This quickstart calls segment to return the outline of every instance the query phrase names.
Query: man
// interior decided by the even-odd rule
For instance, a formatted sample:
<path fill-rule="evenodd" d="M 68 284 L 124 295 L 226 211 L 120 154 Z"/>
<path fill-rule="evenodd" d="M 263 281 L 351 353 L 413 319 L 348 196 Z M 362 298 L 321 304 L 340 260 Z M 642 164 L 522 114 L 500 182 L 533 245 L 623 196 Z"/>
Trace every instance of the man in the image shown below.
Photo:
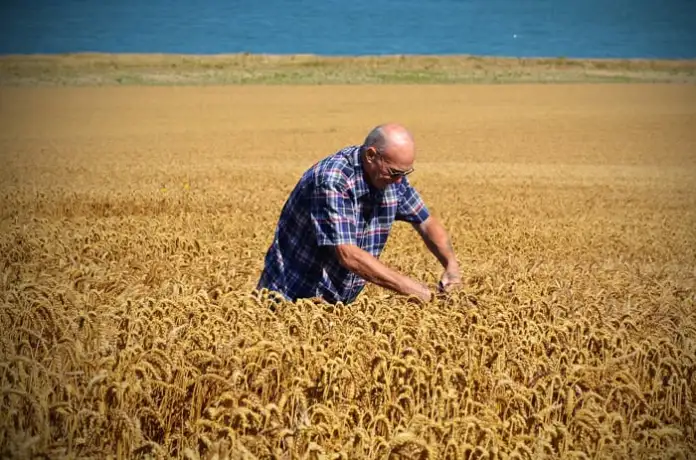
<path fill-rule="evenodd" d="M 414 171 L 415 147 L 411 134 L 402 126 L 390 123 L 378 126 L 370 132 L 361 146 L 346 147 L 316 163 L 304 173 L 283 207 L 272 243 L 265 256 L 265 265 L 256 289 L 278 292 L 291 301 L 301 298 L 320 298 L 330 303 L 354 301 L 368 281 L 395 292 L 429 301 L 433 294 L 427 286 L 388 267 L 378 260 L 383 249 L 394 221 L 410 222 L 445 269 L 440 281 L 440 290 L 449 291 L 460 283 L 459 265 L 445 229 L 429 212 L 418 193 L 409 183 L 406 176 Z"/>

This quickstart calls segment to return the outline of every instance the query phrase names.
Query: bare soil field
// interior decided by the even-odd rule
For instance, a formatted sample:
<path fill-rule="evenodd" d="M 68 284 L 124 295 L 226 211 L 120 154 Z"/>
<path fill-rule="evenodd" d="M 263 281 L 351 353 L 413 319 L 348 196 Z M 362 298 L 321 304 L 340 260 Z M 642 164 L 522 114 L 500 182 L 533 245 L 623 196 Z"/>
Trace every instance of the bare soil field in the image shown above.
<path fill-rule="evenodd" d="M 236 459 L 477 458 L 694 458 L 696 450 L 696 85 L 513 85 L 253 86 L 70 88 L 0 88 L 0 197 L 0 414 L 0 455 L 6 458 L 232 458 Z M 450 232 L 464 272 L 463 290 L 420 306 L 372 285 L 349 307 L 301 301 L 270 311 L 268 296 L 252 293 L 283 202 L 302 172 L 314 162 L 344 146 L 361 142 L 371 127 L 385 121 L 401 121 L 413 131 L 419 150 L 412 182 Z M 397 223 L 381 260 L 427 283 L 436 283 L 441 269 L 411 228 Z"/>

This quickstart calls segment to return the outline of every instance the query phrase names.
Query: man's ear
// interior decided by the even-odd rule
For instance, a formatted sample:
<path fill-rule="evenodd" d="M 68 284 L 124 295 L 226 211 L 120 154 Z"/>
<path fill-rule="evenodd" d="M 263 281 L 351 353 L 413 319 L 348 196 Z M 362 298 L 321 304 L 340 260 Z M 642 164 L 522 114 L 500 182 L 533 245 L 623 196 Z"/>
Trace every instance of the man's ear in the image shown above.
<path fill-rule="evenodd" d="M 366 160 L 371 163 L 375 161 L 376 155 L 376 151 L 374 147 L 368 147 L 365 151 Z"/>

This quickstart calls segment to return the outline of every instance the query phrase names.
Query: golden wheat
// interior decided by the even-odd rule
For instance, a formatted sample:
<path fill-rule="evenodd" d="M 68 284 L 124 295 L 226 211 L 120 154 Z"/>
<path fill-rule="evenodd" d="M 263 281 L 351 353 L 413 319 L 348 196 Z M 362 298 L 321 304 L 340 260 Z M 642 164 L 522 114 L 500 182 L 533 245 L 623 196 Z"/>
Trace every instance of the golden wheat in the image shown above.
<path fill-rule="evenodd" d="M 693 87 L 550 86 L 541 88 L 495 87 L 404 89 L 319 88 L 103 89 L 3 90 L 1 148 L 3 155 L 0 254 L 0 456 L 21 458 L 44 455 L 51 458 L 324 459 L 385 458 L 395 459 L 686 458 L 696 455 L 696 262 L 696 173 Z M 412 180 L 449 229 L 466 277 L 463 289 L 420 306 L 371 285 L 350 307 L 303 299 L 292 305 L 269 292 L 252 293 L 282 202 L 304 169 L 348 138 L 363 136 L 370 123 L 397 117 L 412 127 L 422 149 Z M 440 268 L 407 226 L 397 224 L 382 259 L 393 267 L 434 285 Z M 379 100 L 367 119 L 349 105 L 366 97 Z M 333 110 L 332 101 L 345 104 L 345 113 Z"/>

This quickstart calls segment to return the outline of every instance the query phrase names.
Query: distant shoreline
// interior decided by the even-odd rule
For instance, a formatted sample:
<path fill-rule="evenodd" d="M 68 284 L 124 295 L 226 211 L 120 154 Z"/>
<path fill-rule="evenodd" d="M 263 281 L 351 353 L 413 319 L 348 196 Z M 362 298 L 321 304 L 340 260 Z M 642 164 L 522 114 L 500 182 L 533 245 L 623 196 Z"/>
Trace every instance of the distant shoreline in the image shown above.
<path fill-rule="evenodd" d="M 396 55 L 352 56 L 236 54 L 202 55 L 152 54 L 69 53 L 65 54 L 0 55 L 0 86 L 102 86 L 125 85 L 210 85 L 243 84 L 481 84 L 546 83 L 696 83 L 696 60 L 644 59 L 622 59 L 606 58 L 584 59 L 559 57 L 553 58 L 525 58 L 460 55 Z"/>

